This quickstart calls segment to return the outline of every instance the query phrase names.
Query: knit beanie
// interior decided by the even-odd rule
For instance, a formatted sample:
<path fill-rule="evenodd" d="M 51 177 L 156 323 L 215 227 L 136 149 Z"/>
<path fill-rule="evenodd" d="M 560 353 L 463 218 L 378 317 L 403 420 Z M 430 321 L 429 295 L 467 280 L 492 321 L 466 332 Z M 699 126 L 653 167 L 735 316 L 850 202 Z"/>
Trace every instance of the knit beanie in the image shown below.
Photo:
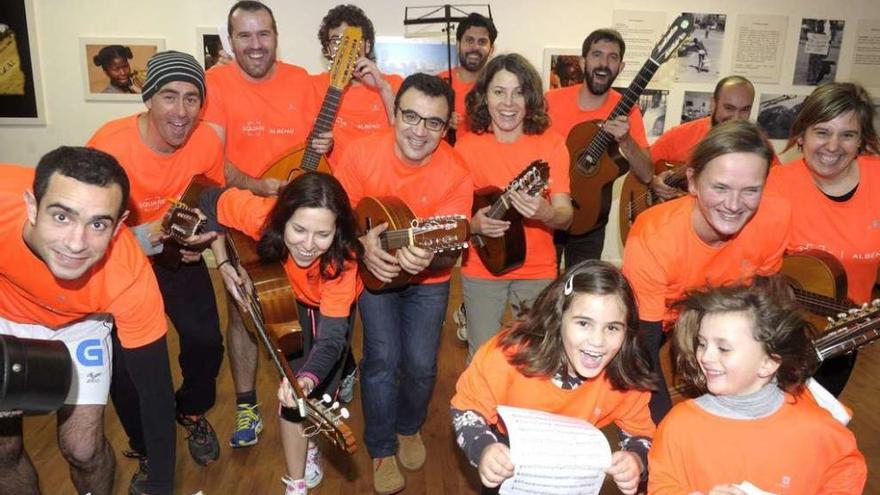
<path fill-rule="evenodd" d="M 189 82 L 196 86 L 203 102 L 206 94 L 205 77 L 204 70 L 192 55 L 170 50 L 154 54 L 147 62 L 146 78 L 142 88 L 142 97 L 145 102 L 149 99 L 166 84 L 175 81 Z"/>

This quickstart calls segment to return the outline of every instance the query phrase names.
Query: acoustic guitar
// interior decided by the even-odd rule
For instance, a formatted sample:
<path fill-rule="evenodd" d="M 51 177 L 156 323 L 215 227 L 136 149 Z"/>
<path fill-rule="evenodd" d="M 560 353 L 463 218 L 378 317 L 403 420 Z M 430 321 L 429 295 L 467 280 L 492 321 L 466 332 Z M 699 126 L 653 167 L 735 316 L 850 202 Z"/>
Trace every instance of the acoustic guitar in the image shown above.
<path fill-rule="evenodd" d="M 620 242 L 625 245 L 628 233 L 635 221 L 637 216 L 652 206 L 663 202 L 648 184 L 643 184 L 634 174 L 629 173 L 624 180 L 621 191 L 619 209 Z M 687 193 L 687 187 L 686 165 L 678 163 L 666 163 L 667 168 L 673 171 L 662 180 L 666 185 Z"/>
<path fill-rule="evenodd" d="M 201 193 L 208 187 L 218 187 L 216 183 L 204 176 L 198 175 L 193 178 L 187 188 L 178 200 L 171 200 L 172 205 L 166 213 L 161 222 L 161 230 L 169 236 L 163 243 L 162 251 L 153 257 L 155 263 L 174 271 L 178 270 L 182 261 L 181 250 L 186 249 L 195 251 L 208 246 L 185 247 L 185 239 L 202 232 L 205 222 L 196 211 Z"/>
<path fill-rule="evenodd" d="M 539 194 L 546 188 L 549 177 L 549 164 L 541 160 L 535 160 L 509 183 L 505 190 L 492 186 L 475 191 L 473 210 L 474 215 L 480 209 L 490 205 L 485 217 L 510 221 L 510 226 L 501 237 L 494 238 L 477 234 L 472 235 L 471 241 L 484 265 L 493 275 L 499 275 L 518 268 L 524 263 L 526 251 L 525 233 L 521 214 L 511 206 L 509 199 L 510 191 L 519 191 L 532 196 Z"/>
<path fill-rule="evenodd" d="M 226 244 L 231 265 L 246 271 L 253 281 L 254 291 L 244 286 L 237 287 L 240 297 L 245 301 L 244 305 L 236 301 L 243 315 L 247 314 L 251 318 L 242 318 L 246 326 L 255 334 L 265 347 L 280 375 L 291 384 L 300 414 L 308 425 L 304 433 L 308 436 L 321 434 L 335 447 L 348 454 L 356 453 L 357 445 L 353 432 L 343 421 L 349 417 L 349 412 L 325 394 L 321 400 L 307 398 L 288 362 L 287 355 L 302 351 L 302 332 L 299 324 L 295 296 L 280 262 L 262 263 L 256 257 L 254 241 L 238 231 L 230 230 L 228 235 L 235 238 Z"/>
<path fill-rule="evenodd" d="M 803 252 L 784 255 L 780 274 L 789 285 L 797 302 L 807 313 L 807 319 L 820 330 L 828 325 L 828 319 L 849 312 L 855 305 L 847 299 L 847 283 L 845 270 L 840 262 L 832 254 L 819 250 L 808 250 Z"/>
<path fill-rule="evenodd" d="M 574 216 L 569 232 L 574 235 L 581 235 L 604 226 L 607 222 L 611 204 L 613 182 L 629 170 L 629 164 L 620 151 L 613 135 L 603 130 L 598 121 L 587 121 L 574 126 L 569 133 L 566 142 L 571 161 L 570 174 L 571 195 L 573 200 Z M 647 60 L 610 114 L 608 120 L 628 115 L 654 74 L 664 62 L 668 60 L 694 29 L 692 17 L 686 14 L 678 17 L 655 46 Z"/>
<path fill-rule="evenodd" d="M 355 212 L 358 220 L 359 230 L 362 234 L 383 223 L 388 223 L 388 229 L 380 234 L 379 239 L 382 249 L 393 255 L 399 249 L 406 246 L 419 247 L 436 254 L 461 250 L 468 247 L 469 224 L 463 215 L 436 216 L 418 220 L 408 206 L 397 197 L 364 197 L 359 203 Z M 377 279 L 361 261 L 359 272 L 366 288 L 375 291 L 396 288 L 404 285 L 411 279 L 412 275 L 403 270 L 389 283 Z"/>
<path fill-rule="evenodd" d="M 308 146 L 312 138 L 333 128 L 344 91 L 353 76 L 354 64 L 360 56 L 360 48 L 363 42 L 361 28 L 351 26 L 346 28 L 338 44 L 330 69 L 330 83 L 315 123 L 306 142 L 286 150 L 273 160 L 273 164 L 261 177 L 288 181 L 303 173 L 317 171 L 331 173 L 330 167 L 325 156 L 316 152 Z"/>

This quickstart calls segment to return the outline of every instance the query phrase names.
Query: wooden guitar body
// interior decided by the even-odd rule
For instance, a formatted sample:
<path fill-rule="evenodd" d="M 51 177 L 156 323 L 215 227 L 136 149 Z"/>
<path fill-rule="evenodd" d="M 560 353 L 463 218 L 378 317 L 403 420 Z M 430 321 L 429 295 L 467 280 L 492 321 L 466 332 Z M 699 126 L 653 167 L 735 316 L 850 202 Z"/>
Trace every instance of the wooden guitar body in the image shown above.
<path fill-rule="evenodd" d="M 623 182 L 620 196 L 619 213 L 619 223 L 621 244 L 625 245 L 628 234 L 638 215 L 655 205 L 664 201 L 653 190 L 649 184 L 643 184 L 633 173 L 628 173 Z M 669 175 L 664 181 L 667 185 L 687 191 L 687 180 L 684 174 L 684 164 L 666 163 L 675 173 Z"/>
<path fill-rule="evenodd" d="M 300 354 L 303 349 L 302 329 L 299 320 L 295 294 L 282 264 L 278 262 L 263 263 L 257 254 L 255 241 L 239 231 L 230 230 L 227 234 L 227 241 L 230 246 L 230 251 L 234 250 L 241 266 L 249 275 L 254 285 L 255 294 L 259 304 L 265 326 L 286 355 Z M 254 323 L 247 318 L 242 318 L 249 332 L 256 333 Z"/>
<path fill-rule="evenodd" d="M 153 256 L 154 263 L 176 272 L 182 263 L 182 249 L 198 250 L 199 247 L 184 247 L 184 239 L 201 232 L 205 222 L 198 215 L 195 211 L 199 204 L 199 200 L 203 191 L 210 187 L 219 187 L 220 185 L 202 175 L 194 176 L 187 188 L 181 196 L 168 211 L 162 221 L 162 230 L 170 236 L 163 242 L 163 251 Z M 207 245 L 200 248 L 207 249 Z"/>
<path fill-rule="evenodd" d="M 608 144 L 607 149 L 595 163 L 589 163 L 581 159 L 581 155 L 585 153 L 587 147 L 600 130 L 599 121 L 581 122 L 570 130 L 566 142 L 570 155 L 570 186 L 574 215 L 569 231 L 572 235 L 581 235 L 606 225 L 610 211 L 613 185 L 614 181 L 629 170 L 629 163 L 620 152 L 616 142 Z"/>
<path fill-rule="evenodd" d="M 415 216 L 407 205 L 397 197 L 379 197 L 381 198 L 366 197 L 361 200 L 356 209 L 359 232 L 364 232 L 383 223 L 388 223 L 387 231 L 400 230 L 409 228 Z M 361 262 L 359 272 L 365 286 L 371 290 L 376 291 L 403 286 L 411 279 L 412 275 L 403 270 L 388 284 L 376 278 Z M 397 249 L 388 249 L 389 253 L 394 254 Z"/>
<path fill-rule="evenodd" d="M 499 275 L 518 268 L 524 263 L 526 252 L 525 234 L 522 216 L 513 208 L 509 208 L 501 219 L 510 222 L 510 226 L 503 236 L 496 238 L 480 235 L 472 235 L 472 242 L 481 260 L 487 269 L 494 275 Z M 473 212 L 495 203 L 505 191 L 497 187 L 491 186 L 480 189 L 474 193 Z"/>
<path fill-rule="evenodd" d="M 808 313 L 808 320 L 819 329 L 825 328 L 828 324 L 827 317 L 832 317 L 842 312 L 846 312 L 852 305 L 847 299 L 847 283 L 845 270 L 841 264 L 832 254 L 819 250 L 809 250 L 804 252 L 785 255 L 780 273 L 792 288 L 795 294 L 795 299 Z"/>
<path fill-rule="evenodd" d="M 260 178 L 273 178 L 284 181 L 289 181 L 305 173 L 316 171 L 331 174 L 331 168 L 325 156 L 312 153 L 308 153 L 307 144 L 301 144 L 283 152 L 273 163 L 271 167 L 262 174 Z M 307 155 L 313 155 L 317 157 L 317 160 L 311 156 L 307 157 Z M 314 160 L 314 168 L 311 167 Z"/>

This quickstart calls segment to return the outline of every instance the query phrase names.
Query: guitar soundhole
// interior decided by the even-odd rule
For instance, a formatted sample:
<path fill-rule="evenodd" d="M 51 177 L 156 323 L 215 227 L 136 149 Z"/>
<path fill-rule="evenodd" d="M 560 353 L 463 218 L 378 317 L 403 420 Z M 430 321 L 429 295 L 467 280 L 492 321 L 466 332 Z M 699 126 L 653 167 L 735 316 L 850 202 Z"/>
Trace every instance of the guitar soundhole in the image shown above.
<path fill-rule="evenodd" d="M 577 161 L 578 169 L 582 174 L 590 176 L 596 174 L 599 168 L 598 162 L 593 162 L 585 150 L 580 153 Z"/>

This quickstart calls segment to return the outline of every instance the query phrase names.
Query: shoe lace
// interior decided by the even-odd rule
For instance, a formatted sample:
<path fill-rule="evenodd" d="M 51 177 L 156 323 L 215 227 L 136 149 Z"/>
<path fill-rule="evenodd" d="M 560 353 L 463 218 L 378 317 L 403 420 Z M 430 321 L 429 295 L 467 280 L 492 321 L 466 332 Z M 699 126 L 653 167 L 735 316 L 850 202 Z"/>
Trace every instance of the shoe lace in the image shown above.
<path fill-rule="evenodd" d="M 257 412 L 259 404 L 247 405 L 239 404 L 236 413 L 236 425 L 235 430 L 237 431 L 252 428 L 252 425 L 258 421 L 259 417 Z"/>
<path fill-rule="evenodd" d="M 184 417 L 182 421 L 182 424 L 187 431 L 187 440 L 194 438 L 197 443 L 202 444 L 208 443 L 210 435 L 212 430 L 210 425 L 204 416 L 200 416 L 195 420 Z"/>

